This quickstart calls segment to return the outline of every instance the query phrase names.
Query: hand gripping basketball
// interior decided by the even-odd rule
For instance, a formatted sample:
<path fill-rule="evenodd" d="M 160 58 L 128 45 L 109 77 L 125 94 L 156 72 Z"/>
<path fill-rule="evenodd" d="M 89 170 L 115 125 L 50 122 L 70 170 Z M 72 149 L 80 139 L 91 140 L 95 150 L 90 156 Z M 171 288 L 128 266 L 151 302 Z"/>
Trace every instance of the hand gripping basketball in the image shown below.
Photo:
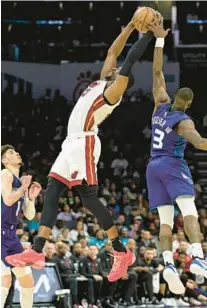
<path fill-rule="evenodd" d="M 35 199 L 39 194 L 42 189 L 41 185 L 40 184 L 36 182 L 32 182 L 32 183 L 29 188 L 28 191 L 28 195 L 30 200 L 35 200 Z"/>

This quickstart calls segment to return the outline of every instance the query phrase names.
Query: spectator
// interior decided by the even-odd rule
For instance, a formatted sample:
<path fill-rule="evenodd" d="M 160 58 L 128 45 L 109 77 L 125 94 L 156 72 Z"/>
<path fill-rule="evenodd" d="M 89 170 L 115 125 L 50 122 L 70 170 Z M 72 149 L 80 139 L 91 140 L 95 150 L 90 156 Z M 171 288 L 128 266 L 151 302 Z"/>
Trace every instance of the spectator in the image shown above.
<path fill-rule="evenodd" d="M 176 253 L 174 257 L 175 262 L 177 270 L 179 274 L 185 273 L 189 273 L 189 269 L 192 262 L 192 260 L 184 251 L 180 251 Z"/>
<path fill-rule="evenodd" d="M 81 260 L 79 264 L 79 269 L 80 273 L 88 279 L 88 300 L 90 305 L 88 306 L 91 308 L 96 308 L 95 303 L 97 303 L 97 305 L 100 305 L 99 299 L 100 299 L 102 283 L 103 283 L 103 274 L 101 266 L 100 259 L 97 258 L 98 252 L 98 248 L 95 246 L 89 246 L 88 256 Z"/>
<path fill-rule="evenodd" d="M 61 234 L 61 229 L 63 228 L 64 224 L 65 223 L 61 220 L 57 220 L 56 225 L 53 227 L 52 232 L 52 237 L 55 242 L 57 238 L 57 236 Z"/>
<path fill-rule="evenodd" d="M 70 244 L 71 245 L 73 245 L 73 242 L 71 240 L 70 230 L 68 228 L 64 228 L 61 230 L 61 234 L 63 237 L 63 241 L 64 241 Z"/>
<path fill-rule="evenodd" d="M 82 221 L 77 221 L 76 228 L 76 229 L 71 230 L 70 234 L 70 238 L 73 243 L 77 242 L 80 237 L 81 236 L 89 237 L 87 236 L 89 236 L 87 232 L 87 231 L 84 230 L 84 225 Z"/>
<path fill-rule="evenodd" d="M 117 202 L 115 197 L 111 197 L 109 201 L 108 207 L 109 211 L 111 209 L 114 213 L 116 217 L 120 214 L 120 206 Z"/>
<path fill-rule="evenodd" d="M 135 267 L 138 261 L 137 257 L 136 248 L 137 248 L 136 241 L 133 239 L 129 239 L 127 244 L 130 250 L 133 251 L 136 257 L 135 263 L 131 265 L 128 269 L 128 279 L 132 281 L 131 282 L 129 286 L 128 284 L 128 290 L 126 290 L 125 297 L 125 301 L 124 301 L 127 306 L 128 303 L 128 305 L 132 304 L 130 300 L 130 299 L 133 295 L 135 302 L 133 303 L 137 306 L 141 307 L 145 307 L 145 306 L 138 297 L 136 284 L 138 279 L 138 275 L 136 270 L 134 270 Z"/>
<path fill-rule="evenodd" d="M 164 268 L 163 266 L 158 264 L 154 259 L 154 252 L 152 248 L 147 248 L 143 258 L 137 260 L 137 263 L 134 263 L 132 267 L 133 267 L 134 271 L 138 273 L 138 279 L 139 283 L 145 283 L 148 297 L 148 302 L 147 300 L 148 305 L 150 304 L 155 305 L 159 305 L 159 303 L 153 293 L 153 275 L 162 271 Z"/>
<path fill-rule="evenodd" d="M 129 232 L 127 228 L 125 227 L 124 226 L 121 230 L 121 235 L 120 239 L 124 246 L 126 246 L 128 242 L 129 238 Z"/>
<path fill-rule="evenodd" d="M 150 232 L 151 231 L 143 230 L 141 233 L 141 241 L 139 243 L 139 247 L 143 246 L 146 247 L 156 248 L 156 246 L 154 242 L 152 240 L 152 236 Z"/>
<path fill-rule="evenodd" d="M 66 222 L 73 220 L 74 217 L 72 216 L 74 216 L 70 207 L 68 204 L 64 204 L 62 208 L 64 210 L 60 212 L 57 217 L 57 220 L 68 221 Z"/>
<path fill-rule="evenodd" d="M 51 262 L 51 260 L 55 252 L 55 249 L 54 244 L 47 242 L 46 243 L 44 248 L 45 260 L 47 262 Z"/>
<path fill-rule="evenodd" d="M 97 230 L 95 233 L 95 237 L 91 237 L 91 239 L 89 239 L 89 246 L 94 245 L 100 250 L 104 245 L 106 241 L 106 238 L 104 236 L 104 232 L 101 230 Z"/>
<path fill-rule="evenodd" d="M 80 275 L 76 270 L 72 260 L 67 258 L 66 255 L 67 249 L 67 245 L 61 242 L 57 242 L 56 245 L 56 253 L 51 260 L 52 262 L 56 263 L 57 266 L 63 283 L 64 288 L 72 290 L 71 291 L 72 299 L 74 306 L 72 307 L 77 308 L 81 306 L 79 306 L 78 297 L 78 283 L 77 279 Z"/>
<path fill-rule="evenodd" d="M 130 229 L 128 236 L 129 234 L 129 237 L 134 239 L 137 240 L 138 240 L 141 227 L 141 221 L 139 220 L 132 224 L 131 226 L 131 231 Z"/>
<path fill-rule="evenodd" d="M 172 251 L 174 252 L 179 248 L 180 242 L 185 241 L 183 242 L 187 241 L 185 239 L 185 233 L 183 231 L 179 230 L 177 233 L 177 239 L 174 240 L 172 244 Z M 191 254 L 191 248 L 189 242 L 188 244 L 188 248 L 186 252 L 187 254 Z"/>
<path fill-rule="evenodd" d="M 113 250 L 111 241 L 108 240 L 105 244 L 104 250 L 103 251 L 99 253 L 98 258 L 100 259 L 101 263 L 103 278 L 104 278 L 103 282 L 102 295 L 104 299 L 104 303 L 108 306 L 112 306 L 115 305 L 114 299 L 114 295 L 117 287 L 118 282 L 112 282 L 112 283 L 108 281 L 107 276 L 109 273 L 112 267 L 113 261 L 114 261 L 112 255 L 113 254 Z"/>
<path fill-rule="evenodd" d="M 175 253 L 174 252 L 173 258 L 174 256 L 175 260 L 180 252 L 184 253 L 189 256 L 191 255 L 187 252 L 189 252 L 189 244 L 185 241 L 181 241 L 179 244 L 179 246 Z"/>
<path fill-rule="evenodd" d="M 73 252 L 71 257 L 70 258 L 73 262 L 75 264 L 79 262 L 83 254 L 83 248 L 81 244 L 82 243 L 77 243 L 75 244 L 74 244 L 73 248 Z"/>
<path fill-rule="evenodd" d="M 87 247 L 88 247 L 88 238 L 87 238 L 84 236 L 80 236 L 79 241 L 78 241 L 82 246 L 83 249 Z"/>
<path fill-rule="evenodd" d="M 123 153 L 121 151 L 119 157 L 119 158 L 114 159 L 111 164 L 111 168 L 113 169 L 113 175 L 116 177 L 121 177 L 119 176 L 123 177 L 127 175 L 127 171 L 126 171 L 129 164 L 127 160 L 124 157 Z"/>

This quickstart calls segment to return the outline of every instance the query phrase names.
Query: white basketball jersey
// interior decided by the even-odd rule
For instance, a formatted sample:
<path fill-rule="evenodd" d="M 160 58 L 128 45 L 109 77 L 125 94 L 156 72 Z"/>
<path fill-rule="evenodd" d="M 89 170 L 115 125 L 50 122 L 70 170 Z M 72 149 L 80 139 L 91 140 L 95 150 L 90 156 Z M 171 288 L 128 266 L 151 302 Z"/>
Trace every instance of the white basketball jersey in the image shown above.
<path fill-rule="evenodd" d="M 73 110 L 69 119 L 68 126 L 68 136 L 69 136 L 83 132 L 89 132 L 89 131 L 97 133 L 98 131 L 98 127 L 112 112 L 120 103 L 122 98 L 114 105 L 110 105 L 105 102 L 103 96 L 104 90 L 108 81 L 99 80 L 92 83 L 82 94 L 76 104 Z"/>

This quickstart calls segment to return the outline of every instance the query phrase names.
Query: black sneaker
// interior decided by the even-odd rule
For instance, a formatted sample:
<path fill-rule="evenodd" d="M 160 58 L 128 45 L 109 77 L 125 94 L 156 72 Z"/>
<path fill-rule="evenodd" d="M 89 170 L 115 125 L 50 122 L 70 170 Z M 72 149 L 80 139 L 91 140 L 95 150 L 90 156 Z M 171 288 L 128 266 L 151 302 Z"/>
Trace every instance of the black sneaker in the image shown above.
<path fill-rule="evenodd" d="M 104 307 L 111 308 L 116 308 L 118 306 L 113 300 L 108 298 L 108 300 L 107 298 L 104 302 Z"/>
<path fill-rule="evenodd" d="M 147 300 L 146 303 L 147 306 L 152 306 L 161 307 L 159 308 L 164 307 L 164 304 L 159 302 L 157 299 L 157 298 L 154 297 L 152 300 Z"/>
<path fill-rule="evenodd" d="M 102 304 L 100 300 L 98 299 L 96 303 L 96 305 L 100 308 L 102 308 Z"/>
<path fill-rule="evenodd" d="M 126 307 L 133 306 L 133 304 L 129 301 L 131 300 L 124 299 L 120 301 L 120 305 Z"/>
<path fill-rule="evenodd" d="M 141 300 L 136 300 L 134 304 L 137 308 L 138 307 L 143 308 L 147 306 L 143 303 L 142 302 Z"/>

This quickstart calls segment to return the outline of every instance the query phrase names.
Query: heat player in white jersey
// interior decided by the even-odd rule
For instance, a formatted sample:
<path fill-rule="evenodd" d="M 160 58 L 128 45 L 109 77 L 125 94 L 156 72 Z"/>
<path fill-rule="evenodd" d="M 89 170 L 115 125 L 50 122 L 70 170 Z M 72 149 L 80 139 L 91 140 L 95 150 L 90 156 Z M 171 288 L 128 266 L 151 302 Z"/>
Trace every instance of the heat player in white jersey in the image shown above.
<path fill-rule="evenodd" d="M 58 211 L 58 200 L 63 191 L 67 189 L 75 186 L 80 195 L 82 202 L 96 217 L 112 243 L 114 250 L 115 259 L 113 267 L 108 277 L 110 281 L 118 280 L 126 274 L 128 266 L 134 262 L 134 255 L 129 249 L 124 247 L 120 241 L 117 229 L 110 214 L 97 197 L 97 164 L 100 156 L 101 146 L 98 134 L 98 127 L 112 112 L 120 103 L 124 93 L 133 83 L 133 78 L 131 71 L 133 65 L 143 54 L 153 36 L 153 32 L 148 32 L 138 41 L 131 48 L 121 68 L 116 67 L 117 58 L 122 51 L 128 38 L 134 29 L 133 21 L 130 22 L 114 42 L 109 50 L 101 73 L 100 80 L 93 83 L 83 92 L 73 110 L 69 119 L 68 126 L 67 136 L 62 145 L 62 150 L 55 162 L 49 174 L 48 186 L 45 195 L 45 200 L 41 220 L 41 224 L 38 235 L 33 247 L 33 254 L 29 255 L 20 255 L 14 257 L 14 261 L 20 259 L 32 263 L 42 258 L 41 252 L 47 238 L 48 238 L 55 223 Z"/>

